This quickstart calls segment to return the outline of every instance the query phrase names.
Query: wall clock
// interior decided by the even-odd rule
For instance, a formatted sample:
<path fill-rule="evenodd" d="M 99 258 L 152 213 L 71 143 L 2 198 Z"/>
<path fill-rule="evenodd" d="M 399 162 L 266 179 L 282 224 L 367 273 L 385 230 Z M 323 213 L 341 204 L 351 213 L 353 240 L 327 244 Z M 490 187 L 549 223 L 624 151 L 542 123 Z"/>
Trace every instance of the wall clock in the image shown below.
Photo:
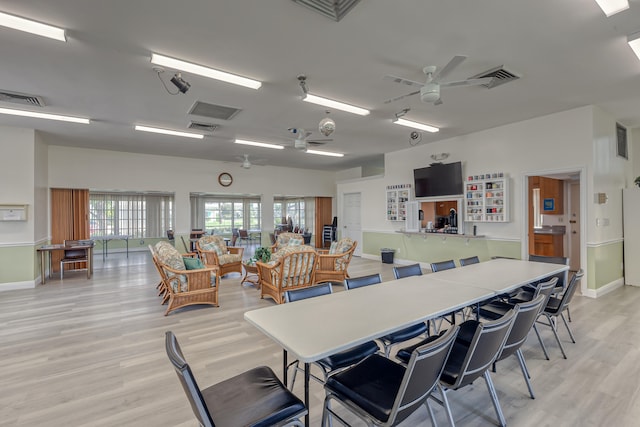
<path fill-rule="evenodd" d="M 218 181 L 221 186 L 226 187 L 230 186 L 232 184 L 233 180 L 232 176 L 228 173 L 226 172 L 222 172 L 218 177 Z"/>

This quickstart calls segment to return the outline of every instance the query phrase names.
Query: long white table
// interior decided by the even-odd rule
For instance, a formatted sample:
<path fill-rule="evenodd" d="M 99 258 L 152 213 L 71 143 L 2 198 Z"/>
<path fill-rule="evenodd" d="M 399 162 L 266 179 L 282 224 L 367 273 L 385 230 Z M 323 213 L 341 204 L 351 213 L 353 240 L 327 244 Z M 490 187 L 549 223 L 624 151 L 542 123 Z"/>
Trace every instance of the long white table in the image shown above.
<path fill-rule="evenodd" d="M 105 235 L 103 236 L 95 236 L 91 237 L 91 240 L 97 241 L 101 243 L 103 247 L 102 253 L 103 261 L 108 254 L 108 242 L 112 240 L 126 240 L 126 254 L 128 259 L 129 249 L 129 238 L 132 236 L 126 235 Z"/>
<path fill-rule="evenodd" d="M 409 277 L 376 285 L 309 299 L 290 304 L 279 305 L 246 312 L 244 318 L 283 348 L 283 377 L 286 385 L 287 352 L 292 352 L 305 366 L 305 403 L 308 407 L 309 363 L 414 324 L 439 317 L 566 270 L 569 266 L 505 259 L 498 259 L 427 275 Z M 305 420 L 308 426 L 308 415 Z"/>

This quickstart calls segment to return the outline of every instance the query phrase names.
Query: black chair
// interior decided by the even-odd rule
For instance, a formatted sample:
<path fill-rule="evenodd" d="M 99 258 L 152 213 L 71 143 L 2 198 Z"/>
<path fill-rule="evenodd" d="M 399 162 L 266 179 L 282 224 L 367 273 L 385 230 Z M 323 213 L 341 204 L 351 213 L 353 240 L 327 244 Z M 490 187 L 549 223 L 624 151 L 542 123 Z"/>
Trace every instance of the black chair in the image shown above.
<path fill-rule="evenodd" d="M 506 423 L 490 376 L 489 369 L 501 351 L 511 329 L 517 312 L 517 308 L 507 312 L 502 318 L 484 323 L 473 320 L 468 320 L 461 324 L 459 332 L 440 379 L 441 384 L 445 390 L 442 394 L 442 403 L 446 410 L 451 425 L 455 425 L 446 394 L 446 390 L 457 390 L 470 384 L 480 377 L 484 377 L 495 410 L 501 426 L 505 427 Z"/>
<path fill-rule="evenodd" d="M 561 297 L 551 297 L 548 302 L 542 313 L 547 319 L 549 323 L 545 325 L 550 326 L 554 334 L 556 340 L 560 348 L 564 358 L 567 359 L 567 357 L 558 335 L 557 330 L 557 317 L 561 318 L 568 332 L 573 343 L 576 342 L 571 330 L 563 314 L 564 311 L 569 309 L 569 305 L 575 293 L 578 284 L 584 275 L 583 269 L 581 269 L 573 275 L 569 283 Z"/>
<path fill-rule="evenodd" d="M 308 413 L 303 403 L 282 384 L 271 369 L 265 366 L 255 368 L 202 390 L 198 386 L 191 370 L 183 355 L 176 337 L 171 331 L 167 331 L 165 342 L 166 352 L 173 365 L 194 413 L 200 424 L 205 427 L 224 426 L 271 426 L 275 425 L 304 426 L 299 419 Z"/>
<path fill-rule="evenodd" d="M 389 357 L 391 348 L 394 345 L 417 337 L 423 334 L 428 334 L 429 330 L 428 326 L 424 323 L 419 323 L 408 327 L 379 338 L 382 343 L 386 357 Z M 413 265 L 393 268 L 396 279 L 413 275 L 423 275 L 418 263 Z M 367 276 L 360 278 L 352 278 L 346 279 L 353 283 L 358 283 L 358 285 L 346 289 L 381 283 L 381 278 L 379 274 Z M 345 281 L 345 287 L 349 286 Z"/>
<path fill-rule="evenodd" d="M 437 272 L 456 268 L 455 262 L 452 260 L 449 260 L 440 262 L 432 263 L 431 264 L 431 269 L 433 273 Z"/>
<path fill-rule="evenodd" d="M 323 378 L 319 378 L 314 375 L 310 376 L 322 384 L 324 384 L 329 376 L 361 361 L 369 356 L 379 352 L 380 348 L 373 340 L 324 358 L 313 363 L 322 368 Z M 327 295 L 332 293 L 332 284 L 329 282 L 318 285 L 294 290 L 286 291 L 284 295 L 286 303 L 290 303 L 323 295 Z M 293 390 L 297 371 L 300 370 L 299 365 L 299 361 L 295 360 L 288 365 L 287 369 L 293 366 L 294 370 L 291 378 L 290 389 Z"/>
<path fill-rule="evenodd" d="M 514 322 L 506 341 L 501 351 L 496 359 L 496 362 L 515 354 L 517 358 L 531 398 L 536 399 L 530 382 L 530 377 L 524 356 L 521 350 L 521 348 L 534 325 L 543 306 L 548 299 L 548 295 L 539 294 L 533 301 L 519 304 Z"/>
<path fill-rule="evenodd" d="M 86 268 L 87 270 L 89 268 L 88 261 L 89 252 L 85 249 L 74 249 L 73 246 L 84 245 L 88 245 L 93 246 L 94 242 L 91 240 L 64 240 L 64 244 L 65 248 L 70 248 L 64 250 L 63 256 L 60 261 L 60 278 L 63 279 L 64 271 L 64 264 L 74 264 L 78 262 L 83 262 L 87 263 Z"/>
<path fill-rule="evenodd" d="M 461 266 L 467 266 L 472 264 L 476 264 L 480 262 L 479 258 L 477 256 L 473 256 L 471 257 L 459 259 L 459 262 Z"/>
<path fill-rule="evenodd" d="M 422 275 L 422 270 L 419 264 L 414 264 L 403 266 L 397 266 L 393 267 L 393 271 L 395 279 L 400 279 L 405 277 Z"/>
<path fill-rule="evenodd" d="M 533 255 L 529 255 L 529 261 L 539 262 L 563 265 L 569 265 L 569 258 L 564 257 Z M 557 277 L 558 281 L 554 293 L 559 293 L 563 292 L 568 282 L 568 269 L 551 277 Z M 523 302 L 531 300 L 531 295 L 533 291 L 532 287 L 535 286 L 535 282 L 532 286 L 526 287 L 518 293 L 518 295 L 511 297 Z"/>
<path fill-rule="evenodd" d="M 370 426 L 395 426 L 407 418 L 423 404 L 426 404 L 432 424 L 436 425 L 433 412 L 428 401 L 434 389 L 439 387 L 439 378 L 458 332 L 457 327 L 451 329 L 444 335 L 414 350 L 406 367 L 379 355 L 373 355 L 362 362 L 329 378 L 325 386 L 326 394 L 322 422 L 323 427 L 335 417 L 345 425 L 350 425 L 330 408 L 331 400 L 335 400 Z"/>
<path fill-rule="evenodd" d="M 490 320 L 494 320 L 500 318 L 509 310 L 519 303 L 527 303 L 527 301 L 514 302 L 514 301 L 493 300 L 491 302 L 481 305 L 478 313 L 480 317 Z M 539 317 L 556 287 L 558 277 L 551 277 L 551 279 L 545 282 L 539 282 L 533 295 L 534 300 L 538 295 L 542 295 L 545 298 L 538 314 Z M 534 322 L 533 327 L 546 359 L 550 360 L 544 343 Z"/>
<path fill-rule="evenodd" d="M 374 284 L 382 283 L 381 276 L 378 272 L 377 274 L 375 274 L 364 276 L 352 278 L 345 278 L 344 284 L 345 290 L 349 290 L 357 288 Z"/>
<path fill-rule="evenodd" d="M 174 246 L 175 246 L 175 234 L 173 230 L 170 229 L 166 231 L 168 241 Z"/>

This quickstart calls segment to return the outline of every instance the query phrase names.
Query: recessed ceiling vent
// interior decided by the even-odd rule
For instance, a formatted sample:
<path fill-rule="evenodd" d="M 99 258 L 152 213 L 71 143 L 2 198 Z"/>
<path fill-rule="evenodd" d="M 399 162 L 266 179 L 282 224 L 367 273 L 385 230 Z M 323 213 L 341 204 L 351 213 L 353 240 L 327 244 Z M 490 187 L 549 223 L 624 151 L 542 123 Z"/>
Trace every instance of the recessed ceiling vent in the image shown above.
<path fill-rule="evenodd" d="M 471 77 L 472 79 L 488 77 L 494 78 L 488 84 L 480 85 L 490 89 L 500 85 L 516 80 L 521 77 L 512 72 L 507 70 L 502 66 L 502 65 Z"/>
<path fill-rule="evenodd" d="M 200 101 L 196 101 L 188 113 L 191 114 L 215 119 L 228 120 L 232 119 L 237 114 L 242 110 L 238 108 L 225 106 L 207 103 Z"/>
<path fill-rule="evenodd" d="M 191 121 L 188 126 L 189 129 L 193 129 L 201 131 L 210 132 L 214 132 L 218 127 L 218 125 L 210 123 Z"/>
<path fill-rule="evenodd" d="M 341 20 L 360 0 L 293 0 L 294 2 L 311 9 L 337 22 Z"/>
<path fill-rule="evenodd" d="M 26 105 L 42 107 L 45 105 L 43 99 L 38 96 L 15 92 L 0 90 L 0 101 L 5 102 L 9 102 L 21 104 Z"/>

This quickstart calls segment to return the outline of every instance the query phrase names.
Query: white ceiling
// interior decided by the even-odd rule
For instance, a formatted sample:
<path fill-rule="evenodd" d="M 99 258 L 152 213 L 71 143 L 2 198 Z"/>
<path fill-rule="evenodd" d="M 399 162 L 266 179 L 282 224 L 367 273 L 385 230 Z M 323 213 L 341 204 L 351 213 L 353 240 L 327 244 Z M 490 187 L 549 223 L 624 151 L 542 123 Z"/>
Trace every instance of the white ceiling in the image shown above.
<path fill-rule="evenodd" d="M 0 27 L 0 90 L 23 92 L 44 97 L 47 112 L 91 117 L 90 126 L 0 115 L 0 124 L 39 129 L 50 144 L 238 162 L 237 157 L 247 154 L 270 165 L 335 170 L 361 165 L 385 152 L 409 148 L 409 129 L 390 123 L 396 112 L 410 107 L 406 118 L 441 127 L 439 134 L 423 134 L 422 144 L 590 104 L 602 107 L 628 127 L 640 126 L 640 63 L 626 42 L 626 35 L 640 30 L 640 4 L 632 3 L 630 9 L 607 19 L 594 0 L 483 1 L 363 0 L 338 23 L 289 0 L 193 0 L 189 1 L 133 0 L 86 1 L 80 0 L 13 0 L 0 3 L 0 10 L 68 29 L 67 44 Z M 387 73 L 422 82 L 422 68 L 427 65 L 444 66 L 455 54 L 469 57 L 446 80 L 461 80 L 500 65 L 522 76 L 519 80 L 491 89 L 480 87 L 443 88 L 443 105 L 422 104 L 417 96 L 385 105 L 383 101 L 411 91 L 410 87 L 382 80 Z M 306 73 L 310 92 L 371 109 L 371 115 L 364 117 L 338 111 L 330 112 L 338 127 L 325 149 L 346 153 L 343 159 L 315 156 L 293 149 L 289 126 L 314 130 L 312 137 L 320 137 L 316 125 L 326 115 L 323 107 L 302 102 L 296 75 Z M 149 62 L 152 51 L 260 80 L 264 84 L 258 91 L 183 73 L 191 88 L 186 94 L 168 95 Z M 191 118 L 186 114 L 196 100 L 242 108 L 241 112 L 229 121 L 209 120 L 221 126 L 202 141 L 135 132 L 134 123 L 185 130 Z M 232 144 L 234 137 L 289 144 L 289 149 L 279 151 Z M 163 73 L 167 81 L 175 71 Z M 2 108 L 13 105 L 0 101 Z"/>

